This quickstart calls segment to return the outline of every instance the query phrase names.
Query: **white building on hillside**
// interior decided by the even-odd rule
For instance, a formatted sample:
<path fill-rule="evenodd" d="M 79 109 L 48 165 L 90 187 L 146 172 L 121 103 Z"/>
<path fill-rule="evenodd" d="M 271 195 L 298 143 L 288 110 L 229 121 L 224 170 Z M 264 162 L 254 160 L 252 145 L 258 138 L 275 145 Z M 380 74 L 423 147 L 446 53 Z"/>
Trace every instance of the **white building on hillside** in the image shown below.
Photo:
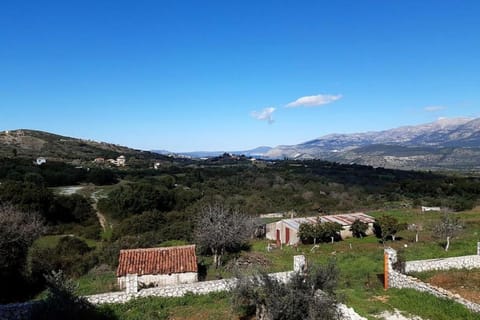
<path fill-rule="evenodd" d="M 266 238 L 270 240 L 275 240 L 278 245 L 285 244 L 293 245 L 299 243 L 300 239 L 298 233 L 300 225 L 305 223 L 314 224 L 318 223 L 335 222 L 341 224 L 343 229 L 340 233 L 341 239 L 352 237 L 352 233 L 349 229 L 356 219 L 369 225 L 369 229 L 365 232 L 372 235 L 373 231 L 373 224 L 375 220 L 374 218 L 364 213 L 348 213 L 350 214 L 329 215 L 310 217 L 304 217 L 285 219 L 275 222 L 266 225 Z"/>

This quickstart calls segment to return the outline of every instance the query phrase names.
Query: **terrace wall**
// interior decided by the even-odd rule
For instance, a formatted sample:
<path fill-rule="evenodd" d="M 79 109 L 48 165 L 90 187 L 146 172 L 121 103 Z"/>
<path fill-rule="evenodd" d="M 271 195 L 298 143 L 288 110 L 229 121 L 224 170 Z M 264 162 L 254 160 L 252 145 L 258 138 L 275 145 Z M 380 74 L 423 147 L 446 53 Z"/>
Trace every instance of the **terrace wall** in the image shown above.
<path fill-rule="evenodd" d="M 411 288 L 422 292 L 426 292 L 438 297 L 455 301 L 463 305 L 467 308 L 475 312 L 480 312 L 480 304 L 475 303 L 465 299 L 460 296 L 442 288 L 428 284 L 414 277 L 406 275 L 399 271 L 395 270 L 394 265 L 397 261 L 397 251 L 391 248 L 385 248 L 385 288 Z M 435 259 L 405 262 L 405 271 L 410 272 L 420 272 L 432 270 L 465 269 L 480 268 L 480 255 L 475 256 L 466 256 L 441 259 Z"/>

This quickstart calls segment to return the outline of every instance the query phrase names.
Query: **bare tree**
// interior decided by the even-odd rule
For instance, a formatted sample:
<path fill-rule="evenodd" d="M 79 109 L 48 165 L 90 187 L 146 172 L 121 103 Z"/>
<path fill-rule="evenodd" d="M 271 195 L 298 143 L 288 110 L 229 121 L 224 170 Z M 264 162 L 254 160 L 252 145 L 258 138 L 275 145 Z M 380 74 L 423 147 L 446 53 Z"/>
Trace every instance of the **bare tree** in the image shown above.
<path fill-rule="evenodd" d="M 0 268 L 8 269 L 19 264 L 19 260 L 25 259 L 28 248 L 33 242 L 44 230 L 42 219 L 37 213 L 26 213 L 18 210 L 14 207 L 10 205 L 2 205 L 0 207 Z"/>
<path fill-rule="evenodd" d="M 408 230 L 410 231 L 414 231 L 415 233 L 415 242 L 418 242 L 419 240 L 419 234 L 422 230 L 423 232 L 423 225 L 420 223 L 413 223 L 408 225 Z"/>
<path fill-rule="evenodd" d="M 238 250 L 248 239 L 252 235 L 254 228 L 254 224 L 252 219 L 239 211 L 235 209 L 227 208 L 221 203 L 205 206 L 198 215 L 195 227 L 194 237 L 197 244 L 202 248 L 210 250 L 213 255 L 215 267 L 218 268 L 222 263 L 222 257 L 227 249 Z"/>
<path fill-rule="evenodd" d="M 433 226 L 433 236 L 440 239 L 445 239 L 446 241 L 445 247 L 445 251 L 448 251 L 450 244 L 450 240 L 458 235 L 462 231 L 463 226 L 457 217 L 455 217 L 452 213 L 444 212 L 439 223 Z"/>

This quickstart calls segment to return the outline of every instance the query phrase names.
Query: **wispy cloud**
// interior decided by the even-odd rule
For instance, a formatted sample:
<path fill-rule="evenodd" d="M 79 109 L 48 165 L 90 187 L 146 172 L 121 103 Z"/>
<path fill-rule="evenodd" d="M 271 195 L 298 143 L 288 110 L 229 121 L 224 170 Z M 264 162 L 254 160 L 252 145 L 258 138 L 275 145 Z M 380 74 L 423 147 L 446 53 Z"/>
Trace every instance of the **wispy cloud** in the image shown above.
<path fill-rule="evenodd" d="M 273 114 L 276 109 L 273 107 L 268 107 L 260 111 L 255 111 L 251 112 L 251 116 L 257 120 L 266 121 L 270 124 L 271 124 L 274 122 L 273 118 Z"/>
<path fill-rule="evenodd" d="M 424 108 L 424 111 L 429 112 L 435 112 L 447 109 L 445 106 L 428 106 Z"/>
<path fill-rule="evenodd" d="M 307 96 L 301 97 L 294 101 L 287 104 L 286 107 L 290 108 L 301 107 L 311 107 L 323 105 L 331 103 L 342 98 L 342 95 L 319 94 L 317 95 Z"/>

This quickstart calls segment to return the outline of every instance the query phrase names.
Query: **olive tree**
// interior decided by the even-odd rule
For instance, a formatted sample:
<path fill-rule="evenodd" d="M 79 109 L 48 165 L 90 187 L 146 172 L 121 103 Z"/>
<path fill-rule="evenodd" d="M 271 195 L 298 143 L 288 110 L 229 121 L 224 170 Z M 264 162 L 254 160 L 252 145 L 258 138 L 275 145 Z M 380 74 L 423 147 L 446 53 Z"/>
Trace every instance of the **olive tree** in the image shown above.
<path fill-rule="evenodd" d="M 433 226 L 433 237 L 440 239 L 445 239 L 446 242 L 444 247 L 445 251 L 448 251 L 450 244 L 450 240 L 458 235 L 461 231 L 463 227 L 461 222 L 459 221 L 458 217 L 455 217 L 452 213 L 444 212 L 439 222 Z"/>
<path fill-rule="evenodd" d="M 12 289 L 8 289 L 10 285 L 23 278 L 25 270 L 28 250 L 33 242 L 43 231 L 43 223 L 41 217 L 35 213 L 28 213 L 21 211 L 10 205 L 0 204 L 0 280 L 4 285 L 0 287 L 0 301 L 9 301 L 15 294 Z"/>
<path fill-rule="evenodd" d="M 389 215 L 382 215 L 381 217 L 377 218 L 374 224 L 375 234 L 376 232 L 377 237 L 381 238 L 382 242 L 384 244 L 388 237 L 392 237 L 392 241 L 395 241 L 396 233 L 399 231 L 406 229 L 406 225 L 399 223 L 397 218 L 393 216 Z"/>
<path fill-rule="evenodd" d="M 367 229 L 368 231 L 368 224 L 363 222 L 358 219 L 356 219 L 350 227 L 350 231 L 351 231 L 353 236 L 359 238 L 363 238 L 366 234 Z"/>
<path fill-rule="evenodd" d="M 239 278 L 236 285 L 232 290 L 232 302 L 235 309 L 244 316 L 256 315 L 256 319 L 269 320 L 301 320 L 305 319 L 314 320 L 318 319 L 327 320 L 339 319 L 339 312 L 337 308 L 337 298 L 335 292 L 339 273 L 335 263 L 331 261 L 327 264 L 312 268 L 306 273 L 293 273 L 288 283 L 264 273 L 248 277 Z"/>
<path fill-rule="evenodd" d="M 201 248 L 209 250 L 213 255 L 215 267 L 218 268 L 222 263 L 222 258 L 227 250 L 238 250 L 252 236 L 254 229 L 254 221 L 249 217 L 238 210 L 226 207 L 220 203 L 214 203 L 216 204 L 204 206 L 198 214 L 195 226 L 194 235 L 195 241 Z"/>

